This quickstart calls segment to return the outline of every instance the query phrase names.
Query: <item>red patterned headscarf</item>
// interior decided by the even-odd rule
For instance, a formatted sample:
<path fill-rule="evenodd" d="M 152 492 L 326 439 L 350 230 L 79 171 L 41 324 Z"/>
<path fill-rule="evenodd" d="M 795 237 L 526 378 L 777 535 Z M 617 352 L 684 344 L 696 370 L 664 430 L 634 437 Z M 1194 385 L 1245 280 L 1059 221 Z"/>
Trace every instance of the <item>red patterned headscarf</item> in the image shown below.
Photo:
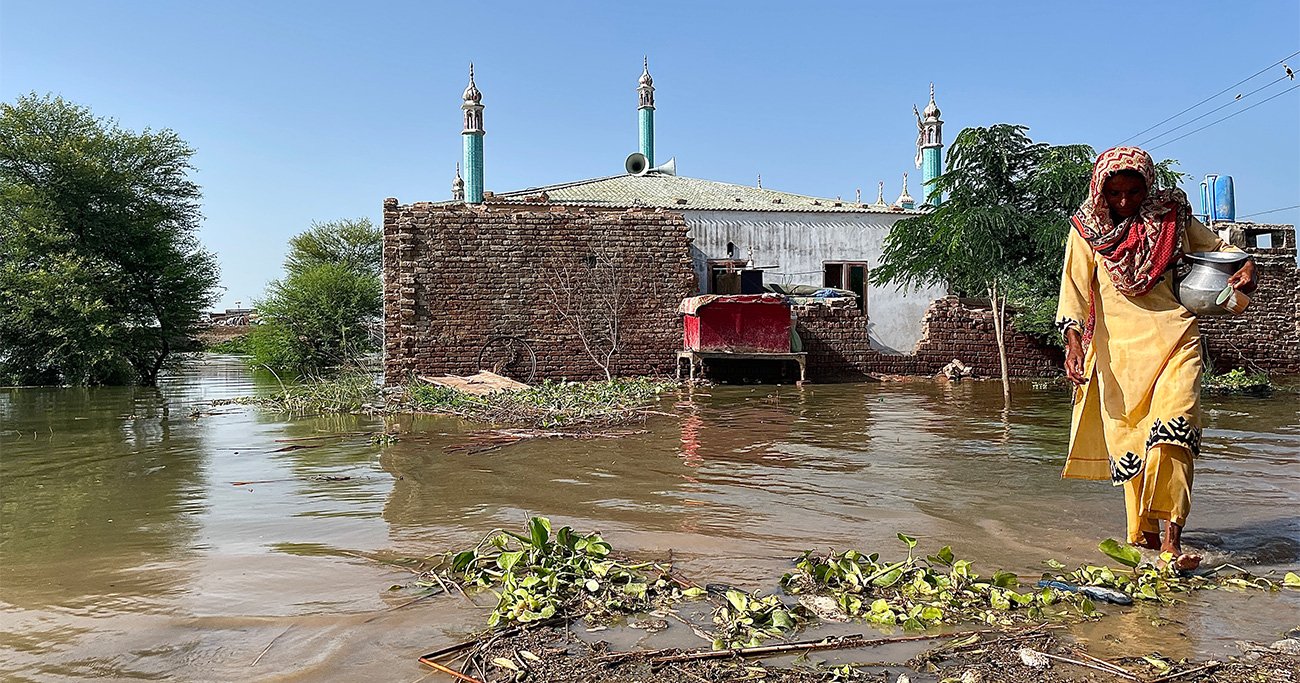
<path fill-rule="evenodd" d="M 1103 259 L 1103 263 L 1116 289 L 1126 296 L 1140 296 L 1150 291 L 1177 258 L 1180 239 L 1191 218 L 1191 206 L 1184 192 L 1178 188 L 1155 190 L 1155 170 L 1152 158 L 1146 151 L 1136 147 L 1115 147 L 1102 153 L 1095 163 L 1089 189 L 1089 195 L 1071 219 L 1072 224 Z M 1116 223 L 1112 222 L 1109 206 L 1103 194 L 1104 185 L 1111 176 L 1122 170 L 1138 171 L 1145 180 L 1149 192 L 1146 200 L 1135 215 Z"/>

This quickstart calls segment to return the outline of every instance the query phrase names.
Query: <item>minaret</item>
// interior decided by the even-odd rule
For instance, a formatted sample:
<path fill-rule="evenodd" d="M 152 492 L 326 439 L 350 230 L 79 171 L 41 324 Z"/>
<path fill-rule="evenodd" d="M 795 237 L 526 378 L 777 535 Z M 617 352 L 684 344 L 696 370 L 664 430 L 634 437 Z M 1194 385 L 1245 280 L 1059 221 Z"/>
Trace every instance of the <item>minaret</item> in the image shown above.
<path fill-rule="evenodd" d="M 895 205 L 905 209 L 915 209 L 915 202 L 908 192 L 908 174 L 904 171 L 903 178 L 902 192 L 897 200 L 896 199 Z"/>
<path fill-rule="evenodd" d="M 942 156 L 942 122 L 940 118 L 940 111 L 935 102 L 933 82 L 930 84 L 930 101 L 919 117 L 918 124 L 921 128 L 919 142 L 920 167 L 923 172 L 923 199 L 925 203 L 937 206 L 941 203 L 941 195 L 932 195 L 931 181 L 943 173 Z"/>
<path fill-rule="evenodd" d="M 648 70 L 648 57 L 644 57 L 643 62 L 643 72 L 640 77 L 637 89 L 638 95 L 638 103 L 640 153 L 646 157 L 647 168 L 654 168 L 654 93 L 653 80 Z"/>
<path fill-rule="evenodd" d="M 463 94 L 464 128 L 462 132 L 463 140 L 463 162 L 465 171 L 464 188 L 464 201 L 473 204 L 483 203 L 484 162 L 483 157 L 483 139 L 485 132 L 483 128 L 483 107 L 481 103 L 482 95 L 475 84 L 473 66 L 471 62 L 469 69 L 469 83 Z"/>
<path fill-rule="evenodd" d="M 460 172 L 460 165 L 458 162 L 456 166 L 455 176 L 452 185 L 452 197 L 453 201 L 464 201 L 465 195 L 465 183 Z"/>
<path fill-rule="evenodd" d="M 878 196 L 876 201 L 873 206 L 878 207 L 888 207 L 884 199 L 883 190 L 885 184 L 884 181 L 879 181 L 878 188 Z"/>

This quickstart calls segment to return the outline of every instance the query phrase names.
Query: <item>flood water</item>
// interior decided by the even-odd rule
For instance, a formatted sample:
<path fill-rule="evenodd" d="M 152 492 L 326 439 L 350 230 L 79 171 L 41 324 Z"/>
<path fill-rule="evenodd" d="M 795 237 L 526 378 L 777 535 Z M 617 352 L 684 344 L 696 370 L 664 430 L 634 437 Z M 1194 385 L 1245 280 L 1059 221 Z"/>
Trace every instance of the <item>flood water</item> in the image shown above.
<path fill-rule="evenodd" d="M 1015 406 L 1004 423 L 999 385 L 991 383 L 708 387 L 668 397 L 643 434 L 615 440 L 526 442 L 478 455 L 448 454 L 470 428 L 449 417 L 342 417 L 289 419 L 241 406 L 212 407 L 210 401 L 268 390 L 276 380 L 256 378 L 237 359 L 209 355 L 203 363 L 166 379 L 161 388 L 0 389 L 0 678 L 7 680 L 419 680 L 427 674 L 415 658 L 483 626 L 486 610 L 441 596 L 395 610 L 414 594 L 389 588 L 409 581 L 410 573 L 367 557 L 421 557 L 473 544 L 495 527 L 518 528 L 529 513 L 602 534 L 620 551 L 658 559 L 672 555 L 683 575 L 769 592 L 803 549 L 902 550 L 896 532 L 919 536 L 924 552 L 948 544 L 985 574 L 1002 567 L 1035 578 L 1049 557 L 1065 563 L 1102 562 L 1096 542 L 1123 533 L 1122 494 L 1107 484 L 1059 479 L 1069 422 L 1068 396 L 1059 389 L 1016 388 Z M 1285 396 L 1207 398 L 1205 446 L 1197 468 L 1188 542 L 1208 551 L 1208 563 L 1233 562 L 1262 574 L 1300 566 L 1300 401 Z M 1161 651 L 1170 657 L 1235 654 L 1236 639 L 1271 641 L 1298 624 L 1300 594 L 1209 591 L 1166 607 L 1109 608 L 1107 618 L 1073 630 L 1104 654 L 1107 647 Z M 303 441 L 304 437 L 378 431 L 398 426 L 403 439 L 383 446 L 362 435 Z M 1153 628 L 1156 616 L 1173 623 Z"/>

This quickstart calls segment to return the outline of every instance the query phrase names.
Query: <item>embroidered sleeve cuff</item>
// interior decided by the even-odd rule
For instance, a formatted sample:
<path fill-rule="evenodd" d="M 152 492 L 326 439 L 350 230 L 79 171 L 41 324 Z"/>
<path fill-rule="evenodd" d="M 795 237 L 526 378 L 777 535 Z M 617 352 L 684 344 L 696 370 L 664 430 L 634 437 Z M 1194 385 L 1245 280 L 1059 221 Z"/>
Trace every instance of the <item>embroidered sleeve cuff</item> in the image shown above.
<path fill-rule="evenodd" d="M 1059 332 L 1064 336 L 1067 330 L 1072 328 L 1081 333 L 1083 332 L 1083 325 L 1077 320 L 1067 317 L 1061 317 L 1056 320 L 1055 325 Z"/>

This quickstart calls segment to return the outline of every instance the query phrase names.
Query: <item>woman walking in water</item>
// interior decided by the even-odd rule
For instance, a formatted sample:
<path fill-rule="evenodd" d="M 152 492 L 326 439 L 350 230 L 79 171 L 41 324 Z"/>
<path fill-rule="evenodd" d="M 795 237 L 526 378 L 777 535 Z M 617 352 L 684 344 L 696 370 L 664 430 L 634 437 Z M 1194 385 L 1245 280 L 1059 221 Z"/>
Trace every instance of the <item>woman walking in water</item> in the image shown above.
<path fill-rule="evenodd" d="M 1149 153 L 1135 147 L 1116 147 L 1101 154 L 1095 162 L 1088 196 L 1074 215 L 1066 249 L 1056 322 L 1066 341 L 1066 376 L 1076 385 L 1065 477 L 1111 481 L 1124 487 L 1129 543 L 1171 553 L 1177 570 L 1197 568 L 1202 557 L 1183 551 L 1180 538 L 1190 510 L 1193 463 L 1201 442 L 1200 382 L 1203 365 L 1196 316 L 1180 304 L 1173 285 L 1173 266 L 1184 251 L 1239 251 L 1193 218 L 1187 197 L 1179 188 L 1156 190 L 1154 165 Z M 1231 286 L 1247 294 L 1256 288 L 1254 265 L 1249 261 L 1228 280 Z"/>

